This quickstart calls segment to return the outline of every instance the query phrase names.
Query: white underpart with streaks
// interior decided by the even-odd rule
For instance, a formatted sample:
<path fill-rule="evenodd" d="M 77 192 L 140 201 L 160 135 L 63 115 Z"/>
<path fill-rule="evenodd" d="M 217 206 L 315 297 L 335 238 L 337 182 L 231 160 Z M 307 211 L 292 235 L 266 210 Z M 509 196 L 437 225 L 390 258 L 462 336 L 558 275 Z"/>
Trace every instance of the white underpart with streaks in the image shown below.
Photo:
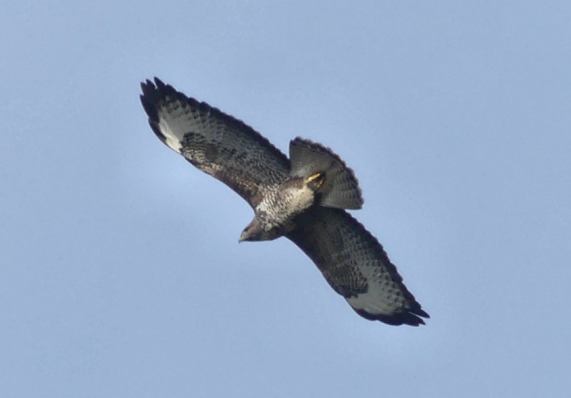
<path fill-rule="evenodd" d="M 267 216 L 263 218 L 268 228 L 283 226 L 293 219 L 293 217 L 310 207 L 314 201 L 314 191 L 305 185 L 301 189 L 293 186 L 285 188 L 278 186 L 265 196 L 256 209 L 256 214 L 263 213 Z"/>

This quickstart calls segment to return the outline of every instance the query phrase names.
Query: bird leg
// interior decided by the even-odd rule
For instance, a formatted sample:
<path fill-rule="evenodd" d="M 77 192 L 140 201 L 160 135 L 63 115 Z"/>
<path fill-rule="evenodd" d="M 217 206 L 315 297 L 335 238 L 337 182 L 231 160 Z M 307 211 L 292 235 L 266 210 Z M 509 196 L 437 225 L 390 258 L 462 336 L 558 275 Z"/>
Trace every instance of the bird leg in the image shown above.
<path fill-rule="evenodd" d="M 323 185 L 325 178 L 324 174 L 320 172 L 318 172 L 310 176 L 305 179 L 305 184 L 307 185 L 314 190 L 318 189 Z"/>

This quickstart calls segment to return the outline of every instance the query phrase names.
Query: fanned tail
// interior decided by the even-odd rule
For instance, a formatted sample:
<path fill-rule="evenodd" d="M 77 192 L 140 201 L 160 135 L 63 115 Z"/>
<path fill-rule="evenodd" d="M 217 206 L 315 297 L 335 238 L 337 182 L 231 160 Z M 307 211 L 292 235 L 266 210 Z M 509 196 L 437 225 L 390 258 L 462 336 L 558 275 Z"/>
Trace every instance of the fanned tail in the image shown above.
<path fill-rule="evenodd" d="M 290 175 L 304 178 L 310 183 L 317 182 L 318 202 L 321 206 L 346 209 L 361 209 L 363 202 L 360 188 L 352 170 L 331 150 L 317 143 L 297 137 L 290 142 L 290 158 L 291 166 Z"/>

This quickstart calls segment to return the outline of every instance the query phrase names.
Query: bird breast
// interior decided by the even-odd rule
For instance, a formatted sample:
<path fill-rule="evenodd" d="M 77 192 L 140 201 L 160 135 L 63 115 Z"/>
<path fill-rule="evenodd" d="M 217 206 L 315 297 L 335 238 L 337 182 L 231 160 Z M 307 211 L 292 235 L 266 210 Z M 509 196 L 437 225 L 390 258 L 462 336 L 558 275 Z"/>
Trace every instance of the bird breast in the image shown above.
<path fill-rule="evenodd" d="M 259 215 L 263 214 L 264 222 L 273 226 L 284 226 L 298 214 L 310 207 L 314 202 L 314 191 L 310 189 L 307 185 L 296 181 L 289 180 L 269 192 L 263 199 L 256 209 L 256 213 Z"/>

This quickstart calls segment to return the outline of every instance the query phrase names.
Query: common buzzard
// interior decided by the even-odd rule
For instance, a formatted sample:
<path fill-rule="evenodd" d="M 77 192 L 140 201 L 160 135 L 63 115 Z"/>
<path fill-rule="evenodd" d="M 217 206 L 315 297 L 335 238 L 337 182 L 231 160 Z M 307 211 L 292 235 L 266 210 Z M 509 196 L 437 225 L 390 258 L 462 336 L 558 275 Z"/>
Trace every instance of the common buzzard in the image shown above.
<path fill-rule="evenodd" d="M 360 209 L 363 203 L 360 188 L 352 170 L 329 148 L 302 138 L 295 138 L 290 142 L 289 159 L 265 138 L 246 124 L 204 103 L 187 96 L 156 78 L 142 83 L 141 102 L 147 114 L 150 126 L 159 139 L 195 166 L 226 184 L 246 200 L 254 210 L 254 218 L 241 234 L 240 241 L 255 241 L 270 240 L 283 236 L 291 240 L 312 259 L 333 289 L 345 298 L 358 314 L 370 320 L 377 320 L 394 325 L 406 324 L 416 326 L 425 323 L 421 317 L 429 317 L 403 283 L 401 277 L 377 240 L 356 220 L 343 209 Z"/>

